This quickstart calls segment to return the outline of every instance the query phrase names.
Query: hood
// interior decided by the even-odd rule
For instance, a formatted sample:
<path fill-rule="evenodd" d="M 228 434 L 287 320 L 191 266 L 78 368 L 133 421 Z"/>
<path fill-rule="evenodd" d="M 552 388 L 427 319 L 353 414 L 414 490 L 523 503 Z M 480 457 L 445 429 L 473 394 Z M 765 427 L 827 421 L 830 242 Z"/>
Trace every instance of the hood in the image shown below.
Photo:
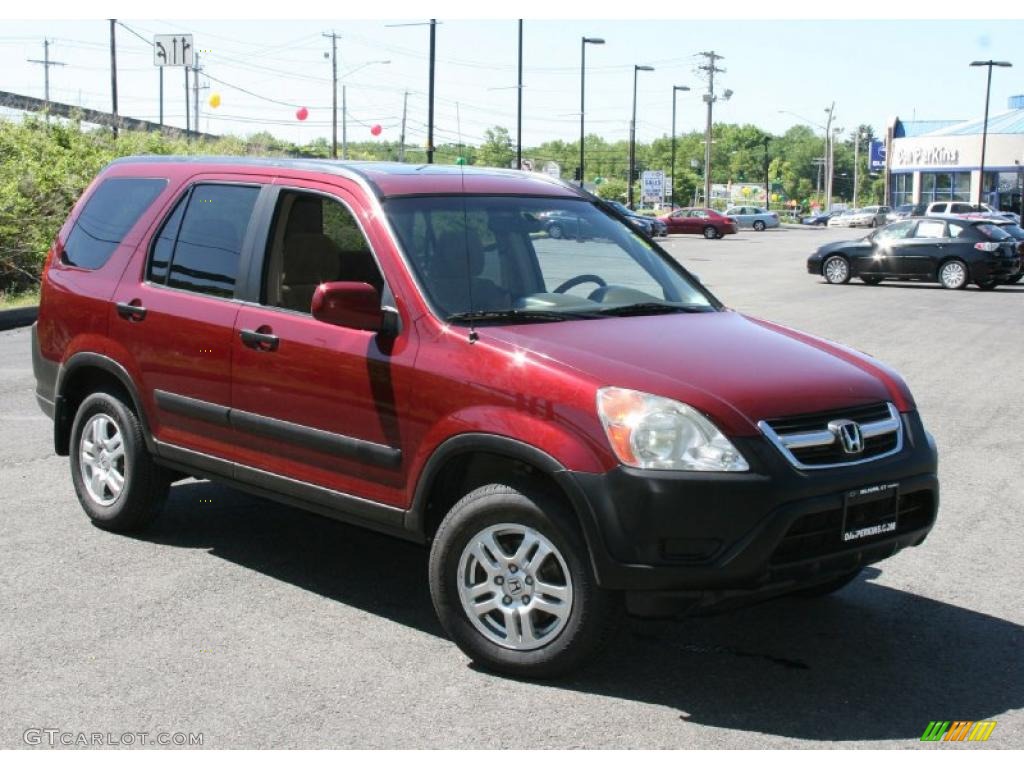
<path fill-rule="evenodd" d="M 861 238 L 835 241 L 824 244 L 817 249 L 817 252 L 824 253 L 835 250 L 839 250 L 857 247 L 870 248 L 872 244 L 862 237 Z"/>
<path fill-rule="evenodd" d="M 509 345 L 514 351 L 537 355 L 553 363 L 570 367 L 599 386 L 621 386 L 681 400 L 708 414 L 729 434 L 756 434 L 759 420 L 890 400 L 900 408 L 908 407 L 901 391 L 902 382 L 888 378 L 886 370 L 863 355 L 816 338 L 728 311 L 703 313 L 596 319 L 485 328 L 479 328 L 480 339 Z"/>

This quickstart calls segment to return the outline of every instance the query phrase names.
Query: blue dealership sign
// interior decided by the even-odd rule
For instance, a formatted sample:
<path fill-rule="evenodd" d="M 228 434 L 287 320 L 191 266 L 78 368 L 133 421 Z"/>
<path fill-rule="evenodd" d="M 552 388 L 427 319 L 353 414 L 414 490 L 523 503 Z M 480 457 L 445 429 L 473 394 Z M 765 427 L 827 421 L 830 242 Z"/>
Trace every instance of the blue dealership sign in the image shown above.
<path fill-rule="evenodd" d="M 880 140 L 872 140 L 869 145 L 869 170 L 873 172 L 885 169 L 886 154 L 886 150 L 884 142 Z"/>

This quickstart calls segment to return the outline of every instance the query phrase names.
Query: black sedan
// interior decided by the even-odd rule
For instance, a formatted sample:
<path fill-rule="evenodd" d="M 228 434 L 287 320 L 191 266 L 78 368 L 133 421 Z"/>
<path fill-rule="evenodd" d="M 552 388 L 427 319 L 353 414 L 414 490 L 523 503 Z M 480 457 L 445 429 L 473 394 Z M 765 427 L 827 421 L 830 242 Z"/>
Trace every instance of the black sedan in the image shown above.
<path fill-rule="evenodd" d="M 872 286 L 886 279 L 914 280 L 941 283 L 944 288 L 963 289 L 971 281 L 984 290 L 991 290 L 1001 283 L 1008 282 L 1021 272 L 1021 253 L 1017 241 L 996 222 L 944 217 L 905 219 L 881 228 L 858 240 L 833 242 L 822 246 L 809 257 L 807 267 L 808 273 L 823 276 L 829 284 L 844 284 L 855 276 Z"/>
<path fill-rule="evenodd" d="M 823 212 L 803 217 L 801 220 L 801 224 L 812 226 L 826 226 L 833 215 L 832 213 L 827 213 Z"/>
<path fill-rule="evenodd" d="M 618 201 L 606 200 L 605 202 L 614 208 L 636 227 L 650 236 L 666 236 L 668 233 L 668 228 L 666 224 L 658 219 L 652 217 L 640 215 L 633 211 Z"/>

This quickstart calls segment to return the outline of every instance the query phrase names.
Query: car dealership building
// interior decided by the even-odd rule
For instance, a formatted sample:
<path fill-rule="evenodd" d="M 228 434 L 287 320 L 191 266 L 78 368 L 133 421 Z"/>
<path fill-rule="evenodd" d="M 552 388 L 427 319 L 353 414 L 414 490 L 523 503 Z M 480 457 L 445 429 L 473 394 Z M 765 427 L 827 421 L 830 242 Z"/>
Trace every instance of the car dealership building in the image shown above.
<path fill-rule="evenodd" d="M 1024 96 L 1010 97 L 1007 111 L 990 113 L 986 143 L 984 188 L 981 176 L 982 119 L 971 120 L 905 121 L 895 117 L 889 126 L 889 144 L 886 161 L 889 178 L 889 198 L 892 205 L 950 200 L 977 201 L 980 190 L 982 200 L 999 209 L 1020 212 L 1024 161 Z"/>

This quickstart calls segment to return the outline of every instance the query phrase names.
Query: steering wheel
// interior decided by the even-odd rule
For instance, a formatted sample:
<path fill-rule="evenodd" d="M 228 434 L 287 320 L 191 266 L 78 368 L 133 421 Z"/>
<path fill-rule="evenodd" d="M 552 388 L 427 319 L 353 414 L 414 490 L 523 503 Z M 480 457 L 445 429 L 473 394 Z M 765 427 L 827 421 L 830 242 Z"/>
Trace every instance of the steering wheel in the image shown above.
<path fill-rule="evenodd" d="M 583 274 L 571 278 L 555 288 L 553 292 L 561 294 L 581 284 L 591 282 L 595 283 L 600 287 L 607 287 L 606 281 L 599 276 L 591 274 Z"/>

